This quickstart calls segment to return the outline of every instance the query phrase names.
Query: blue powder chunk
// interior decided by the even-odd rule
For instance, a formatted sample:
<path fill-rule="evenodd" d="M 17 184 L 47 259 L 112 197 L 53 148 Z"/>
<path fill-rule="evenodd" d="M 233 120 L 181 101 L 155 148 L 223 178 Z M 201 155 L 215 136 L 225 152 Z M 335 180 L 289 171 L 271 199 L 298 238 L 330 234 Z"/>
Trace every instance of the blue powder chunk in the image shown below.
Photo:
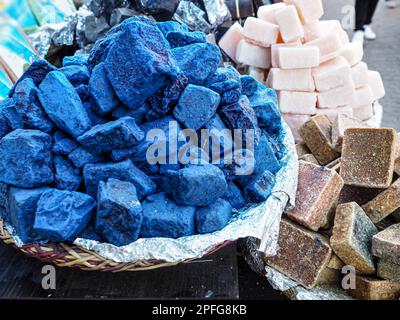
<path fill-rule="evenodd" d="M 209 146 L 208 151 L 214 158 L 225 152 L 225 150 L 232 150 L 233 144 L 232 132 L 226 127 L 219 114 L 215 114 L 203 127 L 208 130 L 209 139 L 208 140 Z M 203 134 L 201 139 L 205 139 L 203 136 Z M 217 150 L 219 146 L 219 151 Z M 204 145 L 204 143 L 201 144 Z"/>
<path fill-rule="evenodd" d="M 48 74 L 39 87 L 41 91 L 39 98 L 43 107 L 50 118 L 58 127 L 60 129 L 69 134 L 75 138 L 79 136 L 91 128 L 92 125 L 87 113 L 75 89 L 61 72 L 53 71 Z"/>
<path fill-rule="evenodd" d="M 106 158 L 102 155 L 96 155 L 90 152 L 84 148 L 82 147 L 78 147 L 68 154 L 68 158 L 73 164 L 76 168 L 82 168 L 87 164 L 92 163 L 90 164 L 100 163 L 106 161 Z"/>
<path fill-rule="evenodd" d="M 0 182 L 0 218 L 2 218 L 4 220 L 8 220 L 9 208 L 9 185 Z"/>
<path fill-rule="evenodd" d="M 196 43 L 205 43 L 206 41 L 206 36 L 204 32 L 194 31 L 196 32 L 194 32 L 170 31 L 166 36 L 166 38 L 172 48 L 181 47 Z"/>
<path fill-rule="evenodd" d="M 120 118 L 128 116 L 134 118 L 136 123 L 139 125 L 143 124 L 145 121 L 146 115 L 149 110 L 147 106 L 143 105 L 135 109 L 133 109 L 127 108 L 123 106 L 120 106 L 113 110 L 112 115 L 112 117 L 116 118 Z"/>
<path fill-rule="evenodd" d="M 122 31 L 112 45 L 105 61 L 105 67 L 107 71 L 108 77 L 118 97 L 128 107 L 132 109 L 142 104 L 150 97 L 177 77 L 179 69 L 174 58 L 168 49 L 168 44 L 162 34 L 157 27 L 140 22 L 131 22 L 129 28 Z"/>
<path fill-rule="evenodd" d="M 16 86 L 14 96 L 13 94 L 13 99 L 15 103 L 15 109 L 20 116 L 25 125 L 26 128 L 31 129 L 37 129 L 42 131 L 48 133 L 52 131 L 53 125 L 51 121 L 41 106 L 39 101 L 38 94 L 38 90 L 35 85 L 32 79 L 27 78 L 23 80 Z"/>
<path fill-rule="evenodd" d="M 59 71 L 63 73 L 73 86 L 76 87 L 83 84 L 86 85 L 90 82 L 89 81 L 90 76 L 89 71 L 86 65 L 73 65 L 65 67 L 59 69 Z"/>
<path fill-rule="evenodd" d="M 86 111 L 91 122 L 93 126 L 100 124 L 104 124 L 109 121 L 99 116 L 94 110 L 93 105 L 94 105 L 92 102 L 88 101 L 83 103 L 83 107 Z"/>
<path fill-rule="evenodd" d="M 51 189 L 48 187 L 44 187 L 33 189 L 23 189 L 19 188 L 11 187 L 9 191 L 10 220 L 9 220 L 15 229 L 18 235 L 24 243 L 32 243 L 40 240 L 40 237 L 34 232 L 33 227 L 37 206 L 37 203 L 41 195 L 46 191 Z"/>
<path fill-rule="evenodd" d="M 51 151 L 52 145 L 52 140 L 50 135 L 37 130 L 28 130 L 18 129 L 8 134 L 0 140 L 0 181 L 15 186 L 23 188 L 31 188 L 43 186 L 52 182 L 54 178 L 52 168 L 52 163 L 53 159 Z"/>
<path fill-rule="evenodd" d="M 228 80 L 233 80 L 237 82 L 240 82 L 240 78 L 241 76 L 239 72 L 232 66 L 227 66 L 229 67 L 218 67 L 215 73 L 213 74 L 207 79 L 206 84 L 207 86 L 211 85 L 215 83 L 219 83 L 224 82 Z"/>
<path fill-rule="evenodd" d="M 96 103 L 93 106 L 95 112 L 100 115 L 105 115 L 112 111 L 118 104 L 118 100 L 116 96 L 113 88 L 108 80 L 106 71 L 103 63 L 99 63 L 93 70 L 89 83 L 89 87 L 91 96 Z"/>
<path fill-rule="evenodd" d="M 246 201 L 241 191 L 237 185 L 234 182 L 230 181 L 227 186 L 227 190 L 223 196 L 221 198 L 229 202 L 232 207 L 232 208 L 239 209 L 244 205 L 245 205 Z"/>
<path fill-rule="evenodd" d="M 72 241 L 86 228 L 92 216 L 96 203 L 94 199 L 88 195 L 80 192 L 51 189 L 43 193 L 40 197 L 37 203 L 37 208 L 33 226 L 33 231 L 37 233 L 41 239 L 49 241 Z"/>
<path fill-rule="evenodd" d="M 221 198 L 207 206 L 198 208 L 195 219 L 196 219 L 196 228 L 198 233 L 201 234 L 211 233 L 223 229 L 228 223 L 232 216 L 232 207 L 229 202 Z"/>
<path fill-rule="evenodd" d="M 16 83 L 11 89 L 9 93 L 9 97 L 13 97 L 15 89 L 18 84 L 22 81 L 27 78 L 31 78 L 33 81 L 36 87 L 38 87 L 47 75 L 49 72 L 58 70 L 57 69 L 57 68 L 53 66 L 48 62 L 45 60 L 39 60 L 33 62 L 19 79 Z"/>
<path fill-rule="evenodd" d="M 24 124 L 21 115 L 17 112 L 15 107 L 15 103 L 13 99 L 7 98 L 3 104 L 1 111 L 3 116 L 6 121 L 6 127 L 7 127 L 12 130 L 20 129 L 24 129 Z"/>
<path fill-rule="evenodd" d="M 89 100 L 90 99 L 90 95 L 89 86 L 87 85 L 81 84 L 75 88 L 80 98 L 83 103 Z"/>
<path fill-rule="evenodd" d="M 201 206 L 205 206 L 210 204 L 223 195 L 227 189 L 227 184 L 223 172 L 216 166 L 209 164 L 205 164 L 203 165 L 190 165 L 178 171 L 168 171 L 165 176 L 166 192 L 170 195 L 173 200 L 179 204 L 186 205 Z"/>
<path fill-rule="evenodd" d="M 86 149 L 95 154 L 99 154 L 113 150 L 130 147 L 136 144 L 144 138 L 144 133 L 137 125 L 132 117 L 125 117 L 117 120 L 95 126 L 78 138 L 78 142 L 83 145 Z"/>
<path fill-rule="evenodd" d="M 84 166 L 83 175 L 87 193 L 92 196 L 96 197 L 98 185 L 100 181 L 106 181 L 110 178 L 131 182 L 135 185 L 139 200 L 150 194 L 154 193 L 156 189 L 154 182 L 144 173 L 139 169 L 130 160 L 126 160 L 121 162 L 115 163 L 88 164 Z"/>
<path fill-rule="evenodd" d="M 273 189 L 275 183 L 275 179 L 274 175 L 270 172 L 266 170 L 262 173 L 255 176 L 252 179 L 248 184 L 243 190 L 243 193 L 247 201 L 253 203 L 258 203 L 267 200 L 271 193 Z"/>
<path fill-rule="evenodd" d="M 188 26 L 184 24 L 181 24 L 177 22 L 173 21 L 167 21 L 163 22 L 157 22 L 156 25 L 157 27 L 162 33 L 165 37 L 171 32 L 188 32 L 189 30 Z"/>
<path fill-rule="evenodd" d="M 94 226 L 91 224 L 93 223 L 89 223 L 87 227 L 76 237 L 85 239 L 92 240 L 100 242 L 102 241 L 102 237 L 96 232 Z"/>
<path fill-rule="evenodd" d="M 71 139 L 61 131 L 56 131 L 53 135 L 53 145 L 52 152 L 55 154 L 63 155 L 67 155 L 77 148 L 78 146 L 77 142 Z"/>
<path fill-rule="evenodd" d="M 218 66 L 222 58 L 219 48 L 213 44 L 205 43 L 197 43 L 192 45 L 171 49 L 181 70 L 188 79 L 190 84 L 202 85 L 207 79 L 209 77 L 216 72 Z"/>
<path fill-rule="evenodd" d="M 91 51 L 90 51 L 87 64 L 89 72 L 93 72 L 92 71 L 96 65 L 102 62 L 104 62 L 108 54 L 112 44 L 119 35 L 118 31 L 106 37 L 95 42 L 95 43 Z"/>
<path fill-rule="evenodd" d="M 110 178 L 106 182 L 100 181 L 98 189 L 97 199 L 98 203 L 97 212 L 95 220 L 95 230 L 108 242 L 114 245 L 119 246 L 127 245 L 137 240 L 143 219 L 142 207 L 138 199 L 135 186 L 132 183 Z"/>
<path fill-rule="evenodd" d="M 145 238 L 157 237 L 176 238 L 187 236 L 194 235 L 195 231 L 195 219 L 196 207 L 190 206 L 183 206 L 176 203 L 163 192 L 151 195 L 142 203 L 143 213 L 143 220 L 140 233 L 140 237 Z"/>
<path fill-rule="evenodd" d="M 249 96 L 253 95 L 257 90 L 258 88 L 258 84 L 259 84 L 252 76 L 246 75 L 244 75 L 240 77 L 240 78 L 242 89 L 242 94 Z"/>
<path fill-rule="evenodd" d="M 241 84 L 237 81 L 232 79 L 230 79 L 223 82 L 221 82 L 215 83 L 209 86 L 210 89 L 214 91 L 219 93 L 221 96 L 221 104 L 222 106 L 232 104 L 238 102 L 242 94 Z"/>
<path fill-rule="evenodd" d="M 207 88 L 189 84 L 182 94 L 173 112 L 175 118 L 183 125 L 187 128 L 190 128 L 194 130 L 200 129 L 204 124 L 208 122 L 215 113 L 218 107 L 220 100 L 219 94 Z"/>
<path fill-rule="evenodd" d="M 11 105 L 13 107 L 14 107 L 14 103 L 12 99 L 8 98 L 4 99 L 5 100 L 0 101 L 0 139 L 12 130 L 10 126 L 7 118 L 3 112 L 6 109 Z"/>
<path fill-rule="evenodd" d="M 76 65 L 80 66 L 85 65 L 87 65 L 88 57 L 88 55 L 86 54 L 81 54 L 83 55 L 66 56 L 63 58 L 62 65 L 64 67 L 72 66 Z"/>
<path fill-rule="evenodd" d="M 74 167 L 70 161 L 62 156 L 58 155 L 54 157 L 55 179 L 56 187 L 61 190 L 75 191 L 78 190 L 82 182 L 82 177 L 80 174 L 80 170 Z"/>

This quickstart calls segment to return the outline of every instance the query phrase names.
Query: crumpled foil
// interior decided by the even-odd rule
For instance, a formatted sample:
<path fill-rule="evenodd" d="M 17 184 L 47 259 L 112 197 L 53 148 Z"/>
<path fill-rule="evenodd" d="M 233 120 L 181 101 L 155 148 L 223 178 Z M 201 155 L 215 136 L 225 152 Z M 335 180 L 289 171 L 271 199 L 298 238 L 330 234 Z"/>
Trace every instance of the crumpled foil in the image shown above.
<path fill-rule="evenodd" d="M 211 24 L 213 28 L 215 28 L 222 24 L 231 18 L 231 15 L 227 6 L 224 0 L 202 0 L 204 1 L 204 5 L 207 13 L 209 23 Z"/>
<path fill-rule="evenodd" d="M 172 18 L 178 22 L 187 24 L 191 30 L 202 31 L 207 34 L 211 31 L 212 27 L 206 20 L 206 13 L 201 9 L 193 3 L 189 1 L 182 0 L 179 4 Z"/>

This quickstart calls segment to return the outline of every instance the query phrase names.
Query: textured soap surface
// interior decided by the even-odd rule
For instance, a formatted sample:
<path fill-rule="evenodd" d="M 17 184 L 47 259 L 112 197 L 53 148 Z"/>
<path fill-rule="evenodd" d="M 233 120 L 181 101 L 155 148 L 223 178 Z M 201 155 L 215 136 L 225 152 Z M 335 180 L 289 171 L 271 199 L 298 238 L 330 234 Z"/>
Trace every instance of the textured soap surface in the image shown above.
<path fill-rule="evenodd" d="M 359 120 L 355 118 L 349 116 L 345 114 L 338 114 L 334 121 L 333 120 L 332 129 L 332 144 L 338 152 L 341 152 L 343 139 L 346 130 L 350 128 L 361 128 L 368 127 L 366 124 Z"/>
<path fill-rule="evenodd" d="M 400 264 L 397 264 L 385 259 L 379 259 L 377 265 L 377 275 L 382 278 L 388 280 L 394 281 L 396 282 L 400 282 Z"/>
<path fill-rule="evenodd" d="M 372 251 L 374 255 L 378 257 L 389 261 L 396 264 L 400 264 L 400 223 L 392 225 L 384 230 L 375 235 L 372 240 Z"/>
<path fill-rule="evenodd" d="M 375 277 L 371 277 L 358 275 L 356 277 L 355 289 L 349 289 L 348 291 L 350 295 L 357 299 L 368 300 L 397 300 L 400 296 L 400 283 L 391 281 L 383 280 Z"/>
<path fill-rule="evenodd" d="M 281 112 L 283 113 L 304 114 L 314 115 L 316 113 L 316 109 L 317 95 L 311 92 L 289 91 L 280 91 L 278 94 Z"/>
<path fill-rule="evenodd" d="M 259 46 L 265 47 L 269 47 L 273 44 L 277 43 L 279 32 L 279 27 L 275 24 L 264 21 L 253 17 L 248 17 L 245 22 L 243 29 L 243 36 L 250 42 Z"/>

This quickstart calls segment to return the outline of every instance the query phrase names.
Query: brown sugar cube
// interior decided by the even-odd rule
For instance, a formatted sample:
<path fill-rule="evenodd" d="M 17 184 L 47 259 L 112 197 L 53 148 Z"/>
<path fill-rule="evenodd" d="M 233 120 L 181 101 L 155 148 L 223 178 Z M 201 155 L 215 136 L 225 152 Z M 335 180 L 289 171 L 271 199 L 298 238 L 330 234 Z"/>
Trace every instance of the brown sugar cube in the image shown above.
<path fill-rule="evenodd" d="M 400 157 L 398 157 L 395 161 L 394 166 L 394 170 L 397 175 L 400 176 Z"/>
<path fill-rule="evenodd" d="M 355 289 L 350 289 L 346 291 L 353 297 L 357 299 L 366 300 L 397 300 L 400 296 L 400 283 L 386 280 L 379 279 L 374 277 L 362 276 L 357 275 L 356 278 Z"/>
<path fill-rule="evenodd" d="M 306 162 L 311 163 L 318 165 L 319 165 L 319 163 L 317 159 L 311 154 L 307 154 L 305 155 L 304 155 L 300 157 L 299 156 L 299 160 L 302 160 Z"/>
<path fill-rule="evenodd" d="M 364 210 L 369 217 L 373 221 L 371 222 L 377 223 L 385 218 L 390 214 L 394 212 L 400 208 L 400 179 L 397 179 L 389 188 L 379 194 L 374 198 L 362 206 Z"/>
<path fill-rule="evenodd" d="M 312 230 L 317 231 L 326 220 L 330 210 L 337 198 L 343 185 L 343 180 L 335 171 L 313 164 L 302 161 L 299 162 L 299 169 L 298 186 L 296 196 L 296 207 L 286 213 L 289 218 Z"/>
<path fill-rule="evenodd" d="M 384 259 L 380 259 L 378 260 L 377 269 L 377 275 L 382 278 L 388 280 L 399 282 L 400 282 L 400 265 Z"/>
<path fill-rule="evenodd" d="M 372 240 L 372 252 L 374 256 L 387 260 L 400 265 L 400 223 L 391 225 L 391 226 L 375 235 Z"/>
<path fill-rule="evenodd" d="M 359 272 L 363 274 L 375 274 L 375 267 L 372 254 L 371 253 L 371 244 L 372 238 L 378 231 L 374 224 L 370 220 L 359 206 L 354 202 L 343 204 L 338 206 L 336 214 L 330 243 L 333 250 L 343 262 L 354 267 Z"/>
<path fill-rule="evenodd" d="M 307 154 L 310 154 L 310 151 L 307 146 L 303 143 L 298 143 L 294 146 L 296 146 L 296 149 L 298 157 L 300 157 Z"/>
<path fill-rule="evenodd" d="M 344 133 L 349 128 L 367 128 L 368 126 L 363 122 L 346 114 L 340 113 L 339 113 L 332 123 L 332 144 L 337 151 L 341 152 Z"/>
<path fill-rule="evenodd" d="M 380 193 L 382 192 L 382 189 L 366 188 L 344 185 L 344 186 L 341 191 L 339 198 L 339 204 L 351 202 L 355 202 L 359 205 L 361 206 L 370 201 L 374 198 Z"/>
<path fill-rule="evenodd" d="M 281 223 L 278 241 L 279 249 L 277 253 L 274 257 L 264 257 L 266 264 L 276 269 L 290 278 L 296 281 L 306 288 L 311 288 L 316 285 L 321 274 L 328 264 L 330 260 L 332 251 L 329 245 L 328 239 L 314 232 L 307 230 L 284 218 Z"/>
<path fill-rule="evenodd" d="M 315 157 L 321 165 L 327 164 L 338 158 L 341 155 L 333 148 L 331 138 L 332 124 L 330 120 L 327 116 L 323 115 L 314 116 L 300 127 L 299 132 L 305 143 Z"/>
<path fill-rule="evenodd" d="M 341 168 L 340 173 L 346 185 L 350 185 L 362 187 L 375 188 L 388 188 L 392 182 L 394 162 L 396 153 L 397 138 L 397 134 L 394 129 L 382 128 L 351 128 L 346 130 L 343 140 Z"/>

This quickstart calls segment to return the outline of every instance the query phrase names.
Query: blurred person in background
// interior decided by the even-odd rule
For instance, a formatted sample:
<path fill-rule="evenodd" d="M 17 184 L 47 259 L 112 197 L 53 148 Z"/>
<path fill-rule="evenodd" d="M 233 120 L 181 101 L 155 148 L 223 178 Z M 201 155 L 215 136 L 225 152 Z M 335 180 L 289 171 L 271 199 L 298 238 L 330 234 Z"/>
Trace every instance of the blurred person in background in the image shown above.
<path fill-rule="evenodd" d="M 369 40 L 376 40 L 376 34 L 372 29 L 370 25 L 372 23 L 372 19 L 376 9 L 379 0 L 356 0 L 355 7 L 355 13 L 356 19 L 354 36 L 352 41 L 355 42 L 359 41 L 362 42 L 366 39 Z"/>

